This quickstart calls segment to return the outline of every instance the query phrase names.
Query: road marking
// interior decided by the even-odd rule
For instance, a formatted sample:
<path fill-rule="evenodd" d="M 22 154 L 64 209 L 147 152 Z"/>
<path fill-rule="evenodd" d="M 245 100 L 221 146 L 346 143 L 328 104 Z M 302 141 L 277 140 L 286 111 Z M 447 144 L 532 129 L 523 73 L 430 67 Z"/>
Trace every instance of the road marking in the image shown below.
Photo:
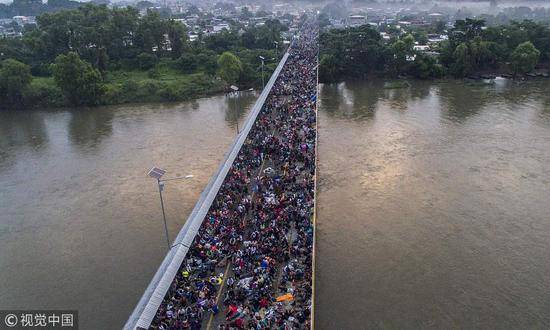
<path fill-rule="evenodd" d="M 218 305 L 219 301 L 220 298 L 223 291 L 223 287 L 224 287 L 227 276 L 228 275 L 229 267 L 231 264 L 228 258 L 227 263 L 227 264 L 222 281 L 219 288 L 216 300 L 216 305 Z M 213 320 L 214 316 L 214 313 L 211 313 L 209 320 L 209 321 L 206 328 L 209 330 L 211 328 L 211 324 Z M 218 308 L 218 312 L 220 312 L 219 310 Z"/>

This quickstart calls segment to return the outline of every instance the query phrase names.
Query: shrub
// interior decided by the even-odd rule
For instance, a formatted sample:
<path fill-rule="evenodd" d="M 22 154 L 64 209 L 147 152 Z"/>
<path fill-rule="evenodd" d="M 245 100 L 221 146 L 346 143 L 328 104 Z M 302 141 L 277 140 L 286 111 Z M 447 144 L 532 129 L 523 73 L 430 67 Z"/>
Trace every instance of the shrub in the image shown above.
<path fill-rule="evenodd" d="M 13 59 L 8 59 L 0 62 L 0 98 L 3 100 L 1 106 L 18 107 L 22 106 L 23 94 L 24 90 L 28 87 L 32 80 L 32 78 L 29 66 L 23 63 Z"/>
<path fill-rule="evenodd" d="M 124 103 L 126 100 L 126 96 L 122 91 L 122 87 L 118 84 L 107 84 L 105 87 L 105 92 L 103 96 L 103 102 L 101 103 L 110 104 L 117 104 Z"/>
<path fill-rule="evenodd" d="M 156 65 L 157 61 L 157 57 L 151 54 L 147 53 L 142 53 L 137 56 L 137 58 L 140 69 L 145 70 L 151 69 L 152 68 Z"/>
<path fill-rule="evenodd" d="M 25 104 L 31 105 L 37 107 L 58 107 L 66 105 L 66 102 L 61 90 L 54 82 L 53 79 L 33 79 L 33 80 L 24 93 Z"/>
<path fill-rule="evenodd" d="M 147 75 L 150 79 L 158 79 L 160 76 L 160 72 L 157 66 L 154 67 L 148 70 Z"/>
<path fill-rule="evenodd" d="M 158 95 L 162 100 L 171 101 L 176 101 L 184 99 L 183 98 L 178 89 L 174 84 L 170 84 L 165 86 L 158 90 Z"/>
<path fill-rule="evenodd" d="M 183 54 L 177 61 L 178 65 L 178 67 L 182 73 L 192 73 L 196 71 L 198 67 L 198 59 L 195 55 L 190 53 L 185 53 L 187 54 Z"/>

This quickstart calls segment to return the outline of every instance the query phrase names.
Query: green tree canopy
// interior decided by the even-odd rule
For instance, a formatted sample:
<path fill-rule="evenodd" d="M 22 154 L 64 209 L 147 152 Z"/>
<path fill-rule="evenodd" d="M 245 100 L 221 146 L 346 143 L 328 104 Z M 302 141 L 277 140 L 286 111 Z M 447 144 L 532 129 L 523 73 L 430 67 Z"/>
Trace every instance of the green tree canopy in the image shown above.
<path fill-rule="evenodd" d="M 362 78 L 376 71 L 381 71 L 384 67 L 386 57 L 384 53 L 387 49 L 381 38 L 380 33 L 368 25 L 358 27 L 351 27 L 344 29 L 333 29 L 323 32 L 320 38 L 321 55 L 320 80 L 327 79 L 332 82 L 337 81 L 345 77 Z M 330 56 L 323 60 L 324 55 Z"/>
<path fill-rule="evenodd" d="M 170 51 L 173 58 L 179 58 L 182 54 L 185 47 L 188 41 L 187 30 L 186 26 L 179 22 L 173 20 L 169 20 L 166 25 L 167 25 L 167 33 L 170 44 Z"/>
<path fill-rule="evenodd" d="M 340 76 L 340 67 L 335 56 L 331 54 L 324 54 L 321 56 L 320 63 L 319 78 L 324 82 L 329 83 L 333 82 L 337 82 Z"/>
<path fill-rule="evenodd" d="M 414 44 L 414 38 L 409 34 L 403 38 L 396 41 L 390 46 L 391 56 L 390 67 L 393 74 L 399 74 L 407 71 L 408 67 L 408 59 L 412 58 L 413 54 L 414 54 L 413 50 Z"/>
<path fill-rule="evenodd" d="M 0 106 L 13 107 L 18 107 L 22 105 L 21 103 L 24 90 L 28 87 L 32 79 L 29 66 L 14 59 L 8 59 L 1 62 L 0 69 L 0 98 L 5 101 Z"/>
<path fill-rule="evenodd" d="M 540 55 L 540 51 L 529 41 L 527 41 L 518 45 L 514 51 L 511 56 L 511 62 L 514 73 L 527 73 L 533 70 L 537 64 L 539 60 Z"/>
<path fill-rule="evenodd" d="M 460 43 L 456 48 L 453 54 L 454 62 L 451 68 L 454 75 L 458 77 L 463 77 L 471 73 L 472 69 L 472 60 L 469 48 L 467 43 Z"/>
<path fill-rule="evenodd" d="M 99 103 L 104 90 L 101 75 L 98 70 L 93 68 L 88 62 L 82 60 L 76 52 L 70 52 L 66 55 L 58 55 L 53 66 L 53 74 L 56 83 L 62 91 L 64 95 L 72 105 L 94 105 Z"/>
<path fill-rule="evenodd" d="M 219 71 L 219 75 L 223 80 L 229 84 L 235 84 L 237 81 L 242 71 L 242 64 L 239 58 L 230 52 L 225 52 L 219 57 L 218 61 Z"/>

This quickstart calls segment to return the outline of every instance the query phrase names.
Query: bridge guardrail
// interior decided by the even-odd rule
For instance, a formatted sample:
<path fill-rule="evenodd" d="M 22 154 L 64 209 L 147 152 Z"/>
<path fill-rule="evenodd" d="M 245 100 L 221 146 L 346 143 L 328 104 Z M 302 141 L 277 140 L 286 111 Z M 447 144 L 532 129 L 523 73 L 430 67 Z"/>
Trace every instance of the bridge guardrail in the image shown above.
<path fill-rule="evenodd" d="M 287 50 L 259 97 L 251 111 L 242 130 L 226 155 L 218 170 L 210 180 L 181 230 L 174 241 L 170 250 L 164 259 L 125 325 L 123 329 L 148 329 L 192 243 L 211 205 L 224 181 L 226 176 L 255 122 L 274 84 L 286 62 L 289 54 Z"/>

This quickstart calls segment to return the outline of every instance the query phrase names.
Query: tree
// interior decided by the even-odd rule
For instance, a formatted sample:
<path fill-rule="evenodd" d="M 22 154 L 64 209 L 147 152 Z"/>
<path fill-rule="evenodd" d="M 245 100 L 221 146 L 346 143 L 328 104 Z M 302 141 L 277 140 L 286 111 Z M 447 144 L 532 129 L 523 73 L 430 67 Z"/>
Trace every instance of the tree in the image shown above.
<path fill-rule="evenodd" d="M 88 62 L 82 60 L 76 52 L 70 52 L 66 55 L 58 55 L 53 66 L 53 75 L 56 83 L 62 91 L 67 100 L 73 105 L 95 105 L 99 103 L 104 91 L 104 86 L 102 83 L 100 72 L 92 67 Z"/>
<path fill-rule="evenodd" d="M 440 78 L 444 76 L 445 72 L 443 66 L 437 64 L 435 59 L 429 56 L 418 54 L 415 59 L 411 64 L 409 73 L 413 76 L 420 79 L 435 78 Z"/>
<path fill-rule="evenodd" d="M 363 78 L 376 71 L 380 71 L 385 66 L 385 58 L 391 58 L 394 54 L 389 54 L 388 47 L 383 43 L 379 32 L 368 25 L 357 27 L 351 27 L 344 29 L 330 29 L 322 33 L 320 37 L 321 58 L 320 69 L 320 78 L 322 82 L 329 81 L 348 77 Z"/>
<path fill-rule="evenodd" d="M 219 57 L 218 61 L 219 71 L 219 75 L 223 80 L 229 84 L 235 84 L 237 81 L 242 71 L 242 64 L 239 58 L 230 52 L 225 52 Z"/>
<path fill-rule="evenodd" d="M 511 63 L 513 70 L 515 74 L 522 73 L 522 74 L 527 73 L 533 70 L 537 64 L 540 56 L 540 51 L 529 41 L 527 41 L 518 45 L 514 51 L 511 56 Z"/>
<path fill-rule="evenodd" d="M 451 70 L 455 76 L 460 77 L 464 77 L 471 73 L 472 68 L 471 65 L 472 61 L 471 56 L 468 45 L 465 43 L 461 43 L 455 50 L 453 54 L 454 62 L 451 67 Z"/>
<path fill-rule="evenodd" d="M 173 20 L 169 20 L 167 24 L 168 33 L 167 34 L 170 42 L 172 58 L 179 58 L 182 54 L 186 44 L 187 40 L 187 28 L 181 23 Z"/>
<path fill-rule="evenodd" d="M 334 55 L 328 54 L 323 54 L 320 60 L 320 64 L 319 79 L 324 82 L 327 83 L 337 82 L 340 78 L 339 66 L 336 59 Z"/>
<path fill-rule="evenodd" d="M 457 20 L 454 27 L 453 32 L 458 32 L 458 31 L 462 32 L 462 36 L 466 37 L 466 40 L 470 40 L 477 36 L 480 36 L 485 25 L 485 21 L 483 20 L 466 18 L 465 20 Z M 460 40 L 463 41 L 465 40 Z"/>
<path fill-rule="evenodd" d="M 393 43 L 390 48 L 393 56 L 391 63 L 392 65 L 392 70 L 394 74 L 399 74 L 407 71 L 408 65 L 408 60 L 413 58 L 414 51 L 413 53 L 414 42 L 414 38 L 409 34 L 403 38 Z"/>
<path fill-rule="evenodd" d="M 30 83 L 32 79 L 29 66 L 14 59 L 8 59 L 1 62 L 0 71 L 0 98 L 6 102 L 1 105 L 11 107 L 18 107 L 22 105 L 22 101 L 23 93 Z"/>
<path fill-rule="evenodd" d="M 482 40 L 481 37 L 475 37 L 469 44 L 469 50 L 471 54 L 472 67 L 476 70 L 481 70 L 485 69 L 489 67 L 493 67 L 497 60 L 496 54 L 493 53 L 490 49 L 492 45 L 488 42 Z"/>
<path fill-rule="evenodd" d="M 178 65 L 180 70 L 185 73 L 190 73 L 194 72 L 197 68 L 199 64 L 197 58 L 194 54 L 190 53 L 184 53 L 178 60 Z"/>
<path fill-rule="evenodd" d="M 166 40 L 165 36 L 166 30 L 166 23 L 160 16 L 158 12 L 150 10 L 148 10 L 146 15 L 141 18 L 135 36 L 135 42 L 142 52 L 152 53 L 152 52 L 156 51 L 160 53 L 165 50 Z"/>

